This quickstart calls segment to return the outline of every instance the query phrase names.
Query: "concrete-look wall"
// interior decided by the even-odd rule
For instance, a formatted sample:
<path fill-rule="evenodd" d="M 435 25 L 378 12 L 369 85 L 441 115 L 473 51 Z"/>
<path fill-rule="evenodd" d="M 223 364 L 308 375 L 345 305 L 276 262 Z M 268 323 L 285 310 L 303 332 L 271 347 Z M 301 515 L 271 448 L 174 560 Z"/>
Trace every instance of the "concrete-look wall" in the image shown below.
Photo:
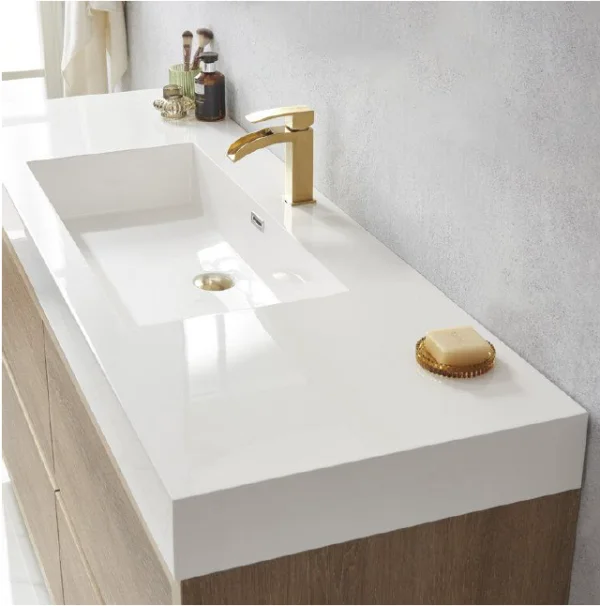
<path fill-rule="evenodd" d="M 306 104 L 315 109 L 316 187 L 591 412 L 588 453 L 571 597 L 573 603 L 600 603 L 600 3 L 536 3 L 198 2 L 134 2 L 127 5 L 132 88 L 160 87 L 167 82 L 167 65 L 180 61 L 181 31 L 205 26 L 214 28 L 221 69 L 226 75 L 229 115 L 249 130 L 242 117 L 250 111 L 283 105 Z"/>

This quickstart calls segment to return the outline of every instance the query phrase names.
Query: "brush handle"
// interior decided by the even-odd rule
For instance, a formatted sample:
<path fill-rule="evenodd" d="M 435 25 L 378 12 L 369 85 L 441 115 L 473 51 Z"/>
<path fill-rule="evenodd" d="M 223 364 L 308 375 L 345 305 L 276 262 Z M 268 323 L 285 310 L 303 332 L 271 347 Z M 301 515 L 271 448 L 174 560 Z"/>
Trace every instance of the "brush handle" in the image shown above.
<path fill-rule="evenodd" d="M 190 70 L 191 48 L 191 44 L 188 44 L 184 43 L 183 46 L 183 57 L 184 71 L 188 71 Z"/>
<path fill-rule="evenodd" d="M 200 64 L 200 56 L 204 51 L 204 47 L 200 46 L 199 46 L 196 51 L 194 55 L 194 57 L 192 65 L 192 69 L 195 70 L 199 68 Z"/>

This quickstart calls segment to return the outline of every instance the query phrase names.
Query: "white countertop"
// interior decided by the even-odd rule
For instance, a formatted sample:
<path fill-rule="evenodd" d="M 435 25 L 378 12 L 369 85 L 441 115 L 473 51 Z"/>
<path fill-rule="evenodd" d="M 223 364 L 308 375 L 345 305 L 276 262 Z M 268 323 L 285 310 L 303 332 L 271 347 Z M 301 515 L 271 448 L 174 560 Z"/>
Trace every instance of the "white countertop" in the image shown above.
<path fill-rule="evenodd" d="M 244 132 L 236 123 L 164 123 L 151 104 L 160 91 L 137 92 L 49 101 L 44 121 L 3 130 L 3 181 L 8 194 L 44 267 L 71 316 L 71 330 L 80 330 L 103 371 L 156 479 L 162 508 L 171 507 L 172 531 L 164 529 L 150 497 L 130 487 L 170 569 L 180 579 L 341 541 L 580 487 L 587 417 L 584 410 L 319 193 L 317 205 L 291 208 L 282 204 L 283 163 L 265 149 L 233 165 L 226 157 L 227 146 Z M 112 304 L 27 165 L 28 161 L 176 144 L 194 143 L 252 197 L 270 219 L 278 222 L 346 288 L 337 294 L 150 325 L 140 325 Z M 466 381 L 439 378 L 424 371 L 414 361 L 414 344 L 430 328 L 470 324 L 497 347 L 497 366 L 490 374 Z M 102 402 L 84 390 L 93 410 L 102 416 Z M 110 443 L 120 464 L 121 444 Z M 319 136 L 318 115 L 314 135 Z"/>

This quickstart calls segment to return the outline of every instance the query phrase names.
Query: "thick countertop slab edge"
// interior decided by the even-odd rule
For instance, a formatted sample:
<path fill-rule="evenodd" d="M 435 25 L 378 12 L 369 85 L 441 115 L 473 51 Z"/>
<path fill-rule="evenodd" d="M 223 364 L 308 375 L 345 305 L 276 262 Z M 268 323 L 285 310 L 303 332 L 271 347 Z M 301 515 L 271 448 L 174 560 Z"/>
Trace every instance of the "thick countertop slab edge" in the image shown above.
<path fill-rule="evenodd" d="M 423 448 L 200 496 L 177 500 L 174 504 L 174 523 L 175 577 L 184 579 L 364 537 L 580 488 L 588 414 L 582 414 L 491 434 Z M 197 544 L 203 544 L 207 549 L 198 551 Z"/>

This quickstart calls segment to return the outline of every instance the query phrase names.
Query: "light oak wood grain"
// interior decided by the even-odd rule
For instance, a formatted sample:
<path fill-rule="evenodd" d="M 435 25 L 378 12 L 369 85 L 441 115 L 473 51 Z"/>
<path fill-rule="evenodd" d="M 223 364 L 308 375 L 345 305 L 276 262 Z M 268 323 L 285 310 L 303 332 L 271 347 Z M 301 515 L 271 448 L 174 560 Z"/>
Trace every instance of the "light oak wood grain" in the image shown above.
<path fill-rule="evenodd" d="M 95 582 L 77 538 L 64 507 L 60 493 L 56 493 L 56 501 L 62 577 L 64 604 L 104 604 L 99 591 Z"/>
<path fill-rule="evenodd" d="M 570 491 L 387 533 L 184 581 L 181 585 L 181 599 L 184 604 L 517 604 L 567 604 L 580 491 Z"/>
<path fill-rule="evenodd" d="M 3 329 L 2 342 L 3 351 L 19 388 L 21 398 L 29 415 L 34 432 L 44 455 L 52 469 L 53 463 L 49 404 L 48 398 L 44 346 L 44 335 L 43 322 L 33 290 L 8 239 L 3 230 L 2 287 L 2 298 L 3 310 L 2 325 Z"/>
<path fill-rule="evenodd" d="M 2 382 L 2 444 L 3 456 L 12 481 L 14 491 L 45 578 L 48 589 L 55 603 L 63 603 L 55 498 L 55 489 L 30 428 L 28 419 L 19 399 L 10 371 L 3 359 Z"/>
<path fill-rule="evenodd" d="M 64 361 L 63 354 L 55 343 L 50 331 L 46 331 L 46 357 L 54 443 L 55 471 L 63 502 L 95 580 L 106 603 L 115 604 L 157 604 L 172 603 L 172 583 L 126 488 L 120 473 L 77 385 Z"/>

